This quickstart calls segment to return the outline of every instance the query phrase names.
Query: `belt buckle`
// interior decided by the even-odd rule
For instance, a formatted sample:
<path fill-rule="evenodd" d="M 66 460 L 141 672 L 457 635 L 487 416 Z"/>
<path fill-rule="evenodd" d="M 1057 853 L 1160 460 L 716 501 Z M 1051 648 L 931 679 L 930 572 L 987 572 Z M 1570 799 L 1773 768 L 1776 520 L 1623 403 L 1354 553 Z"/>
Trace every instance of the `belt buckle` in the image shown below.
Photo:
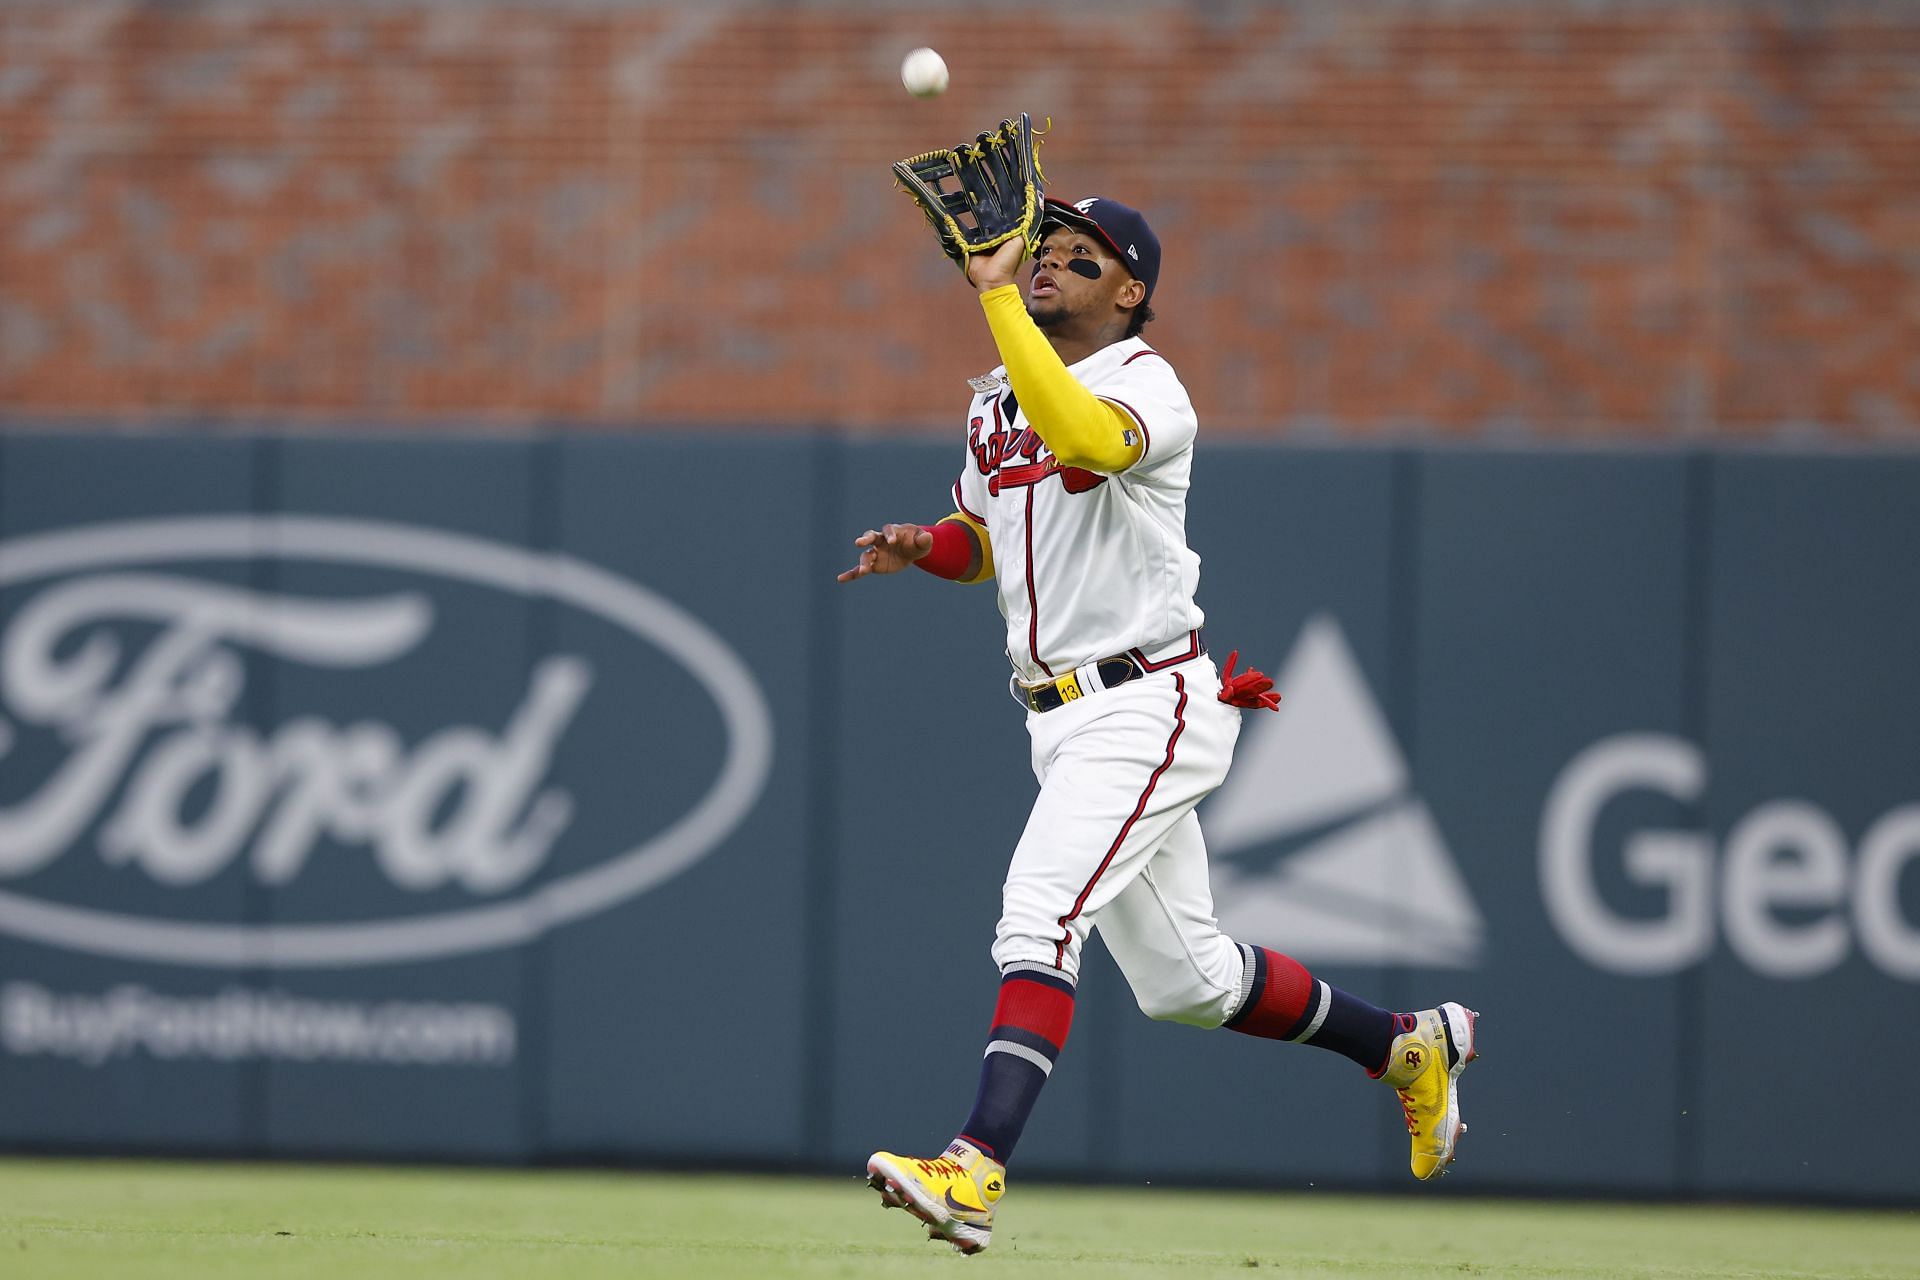
<path fill-rule="evenodd" d="M 1030 712 L 1039 713 L 1044 711 L 1039 702 L 1039 693 L 1051 686 L 1047 684 L 1029 685 L 1016 679 L 1013 684 L 1018 691 L 1019 699 Z"/>
<path fill-rule="evenodd" d="M 1086 696 L 1086 691 L 1078 680 L 1075 672 L 1070 671 L 1052 680 L 1030 685 L 1016 681 L 1021 700 L 1034 713 L 1044 713 Z M 1049 705 L 1042 705 L 1042 698 L 1049 690 L 1059 698 L 1059 702 Z"/>

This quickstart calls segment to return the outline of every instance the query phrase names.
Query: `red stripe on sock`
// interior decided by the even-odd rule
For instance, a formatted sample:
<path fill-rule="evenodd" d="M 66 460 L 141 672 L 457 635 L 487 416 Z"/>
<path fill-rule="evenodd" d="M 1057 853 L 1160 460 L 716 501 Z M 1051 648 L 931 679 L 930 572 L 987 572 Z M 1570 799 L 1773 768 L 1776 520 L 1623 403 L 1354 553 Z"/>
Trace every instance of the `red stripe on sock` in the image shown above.
<path fill-rule="evenodd" d="M 1315 983 L 1308 971 L 1293 958 L 1261 947 L 1266 963 L 1265 980 L 1262 989 L 1251 994 L 1247 1008 L 1234 1020 L 1233 1029 L 1250 1035 L 1274 1039 L 1288 1039 L 1305 1016 L 1315 991 Z"/>
<path fill-rule="evenodd" d="M 1010 1026 L 1031 1032 L 1044 1038 L 1058 1050 L 1064 1047 L 1071 1025 L 1075 1002 L 1073 995 L 1050 984 L 1022 979 L 1016 975 L 1007 978 L 1001 985 L 992 1023 L 995 1027 Z"/>

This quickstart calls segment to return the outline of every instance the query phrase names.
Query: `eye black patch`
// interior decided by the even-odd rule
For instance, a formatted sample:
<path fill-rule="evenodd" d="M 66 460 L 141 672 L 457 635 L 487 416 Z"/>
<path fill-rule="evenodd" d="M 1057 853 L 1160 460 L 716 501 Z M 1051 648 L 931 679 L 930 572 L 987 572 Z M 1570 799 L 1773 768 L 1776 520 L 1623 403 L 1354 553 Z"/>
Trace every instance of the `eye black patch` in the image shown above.
<path fill-rule="evenodd" d="M 1090 280 L 1098 280 L 1102 274 L 1102 268 L 1097 262 L 1082 258 L 1076 258 L 1069 261 L 1066 265 L 1068 270 Z"/>

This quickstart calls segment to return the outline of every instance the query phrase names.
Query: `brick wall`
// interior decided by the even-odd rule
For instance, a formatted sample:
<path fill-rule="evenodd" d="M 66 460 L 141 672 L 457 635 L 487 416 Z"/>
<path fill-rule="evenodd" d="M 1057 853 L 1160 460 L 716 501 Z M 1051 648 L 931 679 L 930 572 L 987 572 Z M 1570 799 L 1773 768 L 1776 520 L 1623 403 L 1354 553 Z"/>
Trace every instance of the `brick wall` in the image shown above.
<path fill-rule="evenodd" d="M 1208 425 L 1300 437 L 1920 440 L 1920 5 L 1897 3 L 1150 3 L 1139 0 L 990 7 L 957 19 L 928 4 L 350 3 L 0 3 L 0 407 L 9 417 L 214 415 L 251 421 L 816 422 L 869 432 L 938 429 L 957 416 L 965 377 L 995 362 L 970 295 L 886 173 L 892 158 L 963 137 L 1019 108 L 1055 122 L 1042 156 L 1058 194 L 1112 193 L 1150 211 L 1167 247 L 1152 339 L 1182 371 Z M 943 49 L 956 78 L 944 99 L 910 101 L 894 78 L 900 55 L 921 42 Z"/>

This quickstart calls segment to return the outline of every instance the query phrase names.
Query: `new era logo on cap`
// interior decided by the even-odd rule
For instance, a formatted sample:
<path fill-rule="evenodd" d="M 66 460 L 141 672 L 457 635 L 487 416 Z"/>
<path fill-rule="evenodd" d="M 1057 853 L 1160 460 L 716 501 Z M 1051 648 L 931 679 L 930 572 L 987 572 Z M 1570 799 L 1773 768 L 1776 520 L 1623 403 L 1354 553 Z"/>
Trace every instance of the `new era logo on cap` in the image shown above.
<path fill-rule="evenodd" d="M 1042 225 L 1061 225 L 1088 232 L 1105 242 L 1115 254 L 1126 260 L 1132 274 L 1144 284 L 1150 301 L 1155 288 L 1160 267 L 1161 252 L 1159 240 L 1141 213 L 1130 207 L 1106 197 L 1089 197 L 1072 203 L 1049 198 L 1045 200 L 1046 210 Z"/>

